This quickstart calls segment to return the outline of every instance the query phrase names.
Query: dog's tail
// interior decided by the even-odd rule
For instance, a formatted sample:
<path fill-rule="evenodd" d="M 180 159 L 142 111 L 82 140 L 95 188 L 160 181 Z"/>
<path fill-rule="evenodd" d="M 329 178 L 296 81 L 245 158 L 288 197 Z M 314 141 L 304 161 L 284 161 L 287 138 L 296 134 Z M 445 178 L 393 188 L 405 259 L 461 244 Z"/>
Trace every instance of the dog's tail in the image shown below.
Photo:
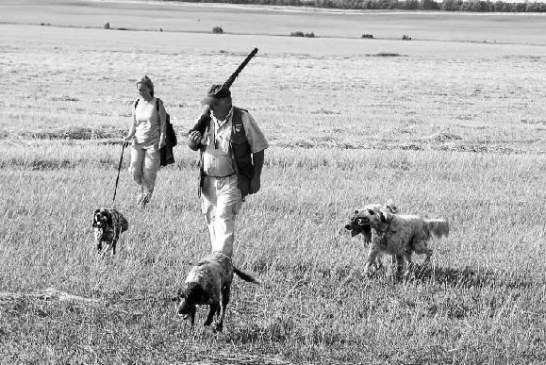
<path fill-rule="evenodd" d="M 233 267 L 234 271 L 239 277 L 245 281 L 257 284 L 260 284 L 260 282 L 258 281 L 250 275 L 243 272 L 235 267 Z"/>
<path fill-rule="evenodd" d="M 443 236 L 448 236 L 449 234 L 449 225 L 447 221 L 443 219 L 427 219 L 429 220 L 425 220 L 425 222 L 429 230 L 433 237 L 437 239 Z"/>

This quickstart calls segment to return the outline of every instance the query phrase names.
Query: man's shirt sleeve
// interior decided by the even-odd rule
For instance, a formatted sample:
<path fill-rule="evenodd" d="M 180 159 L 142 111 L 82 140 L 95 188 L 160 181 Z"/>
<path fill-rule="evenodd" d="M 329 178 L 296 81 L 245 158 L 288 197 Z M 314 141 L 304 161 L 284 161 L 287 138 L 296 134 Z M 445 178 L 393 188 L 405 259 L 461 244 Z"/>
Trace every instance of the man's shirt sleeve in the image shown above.
<path fill-rule="evenodd" d="M 269 145 L 263 133 L 254 119 L 249 113 L 244 112 L 242 115 L 242 121 L 246 136 L 252 152 L 253 154 L 264 150 L 269 147 Z"/>

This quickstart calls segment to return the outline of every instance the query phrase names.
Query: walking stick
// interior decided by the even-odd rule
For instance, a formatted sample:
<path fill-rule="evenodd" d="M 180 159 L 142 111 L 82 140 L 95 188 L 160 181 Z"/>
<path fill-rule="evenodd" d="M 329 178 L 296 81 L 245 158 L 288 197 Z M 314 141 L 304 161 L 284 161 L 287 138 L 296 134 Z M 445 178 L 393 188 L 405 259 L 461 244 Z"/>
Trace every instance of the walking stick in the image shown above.
<path fill-rule="evenodd" d="M 127 144 L 128 143 L 124 141 L 122 145 L 122 149 L 120 158 L 119 163 L 117 176 L 115 184 L 115 188 L 113 197 L 112 201 L 112 205 L 114 203 L 116 195 L 119 179 L 121 169 L 123 158 L 124 150 Z"/>

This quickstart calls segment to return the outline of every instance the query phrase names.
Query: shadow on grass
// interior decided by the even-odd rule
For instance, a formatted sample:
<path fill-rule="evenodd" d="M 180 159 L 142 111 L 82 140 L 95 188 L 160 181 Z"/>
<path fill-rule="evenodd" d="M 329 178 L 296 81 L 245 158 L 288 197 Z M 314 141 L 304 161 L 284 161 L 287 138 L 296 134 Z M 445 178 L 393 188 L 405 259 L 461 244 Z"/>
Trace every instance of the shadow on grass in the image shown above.
<path fill-rule="evenodd" d="M 536 284 L 521 277 L 515 276 L 509 273 L 497 272 L 489 270 L 478 270 L 470 267 L 458 268 L 441 267 L 435 266 L 414 264 L 410 274 L 406 277 L 398 277 L 388 270 L 393 268 L 383 267 L 368 277 L 364 274 L 363 270 L 353 270 L 348 273 L 346 280 L 347 282 L 352 281 L 356 278 L 359 280 L 387 279 L 391 282 L 419 282 L 423 284 L 427 284 L 446 285 L 451 287 L 468 288 L 480 288 L 484 287 L 514 289 L 524 289 L 529 288 Z"/>
<path fill-rule="evenodd" d="M 533 286 L 533 282 L 524 279 L 520 277 L 516 277 L 508 273 L 496 272 L 489 270 L 478 270 L 470 267 L 458 268 L 441 267 L 426 265 L 415 265 L 410 277 L 408 280 L 413 280 L 428 283 L 442 284 L 452 286 L 469 288 L 476 287 L 502 287 L 510 289 L 528 288 Z"/>
<path fill-rule="evenodd" d="M 348 265 L 328 267 L 312 262 L 301 262 L 293 265 L 280 265 L 276 263 L 270 266 L 257 263 L 252 266 L 252 270 L 263 273 L 272 270 L 290 273 L 291 279 L 307 282 L 319 279 L 326 279 L 340 281 L 344 284 L 350 282 L 354 283 L 377 279 L 387 279 L 394 282 L 411 281 L 420 282 L 424 284 L 436 284 L 467 288 L 494 287 L 500 287 L 510 289 L 523 289 L 533 287 L 537 283 L 513 273 L 471 268 L 473 267 L 455 268 L 415 264 L 408 277 L 396 277 L 392 272 L 392 268 L 387 265 L 380 268 L 369 277 L 364 272 L 362 267 L 355 267 Z"/>

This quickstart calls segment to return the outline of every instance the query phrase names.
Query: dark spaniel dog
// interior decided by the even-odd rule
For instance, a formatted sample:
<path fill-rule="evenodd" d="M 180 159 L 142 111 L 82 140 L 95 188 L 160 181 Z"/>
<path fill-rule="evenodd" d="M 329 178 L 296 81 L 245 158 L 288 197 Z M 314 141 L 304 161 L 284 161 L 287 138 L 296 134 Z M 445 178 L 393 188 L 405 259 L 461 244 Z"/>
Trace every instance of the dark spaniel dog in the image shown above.
<path fill-rule="evenodd" d="M 209 305 L 209 312 L 204 325 L 207 326 L 211 325 L 215 314 L 218 316 L 217 321 L 214 327 L 214 331 L 222 331 L 226 308 L 230 299 L 231 285 L 234 273 L 247 282 L 258 283 L 253 277 L 237 269 L 232 263 L 232 259 L 228 256 L 220 252 L 213 252 L 198 262 L 198 264 L 191 269 L 175 300 L 179 302 L 177 310 L 179 316 L 181 316 L 185 319 L 190 319 L 192 327 L 194 323 L 197 305 Z"/>
<path fill-rule="evenodd" d="M 119 239 L 121 233 L 128 229 L 128 222 L 122 214 L 115 209 L 99 208 L 94 212 L 93 224 L 95 240 L 99 254 L 107 251 L 111 248 L 112 254 L 116 254 L 116 245 Z M 106 245 L 103 251 L 103 243 Z"/>

